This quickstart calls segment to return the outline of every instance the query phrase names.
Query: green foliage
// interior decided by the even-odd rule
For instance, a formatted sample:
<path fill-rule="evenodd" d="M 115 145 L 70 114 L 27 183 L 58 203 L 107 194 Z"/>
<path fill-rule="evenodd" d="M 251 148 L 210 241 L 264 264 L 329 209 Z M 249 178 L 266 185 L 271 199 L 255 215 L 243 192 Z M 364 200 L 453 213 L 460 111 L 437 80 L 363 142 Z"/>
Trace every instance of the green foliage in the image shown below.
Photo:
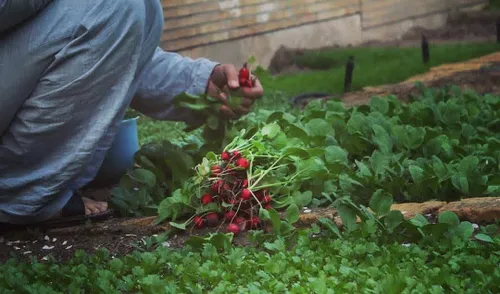
<path fill-rule="evenodd" d="M 247 148 L 255 162 L 255 179 L 260 178 L 260 173 L 266 173 L 261 183 L 273 196 L 273 208 L 284 209 L 295 202 L 299 207 L 305 206 L 316 207 L 331 205 L 337 198 L 348 197 L 357 204 L 368 206 L 379 214 L 386 214 L 392 202 L 423 201 L 433 199 L 448 201 L 469 197 L 490 196 L 498 195 L 500 184 L 499 172 L 500 144 L 496 122 L 500 108 L 500 97 L 487 94 L 482 96 L 470 91 L 462 92 L 455 87 L 448 87 L 441 89 L 427 89 L 420 86 L 421 94 L 413 99 L 413 103 L 403 104 L 393 96 L 372 98 L 370 105 L 346 109 L 341 102 L 333 100 L 327 102 L 313 101 L 302 112 L 258 111 L 234 123 L 228 134 L 231 143 L 225 149 Z M 163 202 L 155 202 L 162 220 L 197 212 L 199 205 L 197 201 L 203 192 L 199 187 L 201 181 L 199 171 L 201 167 L 208 170 L 218 155 L 199 149 L 202 144 L 194 144 L 194 139 L 180 146 L 155 144 L 146 145 L 138 155 L 140 168 L 152 170 L 161 186 L 167 183 L 169 193 L 165 194 L 163 190 L 147 190 L 164 194 L 150 196 Z M 277 157 L 281 160 L 278 168 L 267 170 Z M 382 199 L 380 206 L 373 205 L 373 199 Z M 175 150 L 174 156 L 168 156 L 171 149 Z M 201 162 L 193 170 L 194 162 Z"/>
<path fill-rule="evenodd" d="M 382 238 L 384 234 L 377 235 L 378 227 L 368 220 L 363 222 L 359 229 L 341 234 L 330 221 L 323 219 L 315 229 L 301 231 L 292 245 L 283 238 L 265 239 L 256 231 L 255 236 L 258 246 L 238 247 L 231 246 L 232 234 L 214 234 L 204 237 L 191 237 L 183 249 L 171 249 L 160 246 L 150 252 L 136 252 L 120 258 L 111 258 L 107 250 L 101 249 L 92 257 L 79 250 L 69 262 L 22 263 L 12 259 L 0 266 L 0 287 L 3 293 L 70 293 L 77 292 L 94 293 L 98 292 L 119 293 L 223 293 L 234 292 L 257 293 L 325 293 L 344 292 L 367 293 L 498 293 L 500 289 L 500 271 L 497 266 L 500 261 L 500 238 L 480 233 L 470 240 L 470 224 L 464 223 L 452 225 L 446 222 L 433 225 L 422 225 L 419 230 L 426 236 L 431 236 L 435 242 L 430 243 L 423 240 L 409 244 L 401 244 L 391 239 Z M 366 238 L 360 238 L 360 234 L 368 234 Z M 455 229 L 453 236 L 447 233 Z"/>

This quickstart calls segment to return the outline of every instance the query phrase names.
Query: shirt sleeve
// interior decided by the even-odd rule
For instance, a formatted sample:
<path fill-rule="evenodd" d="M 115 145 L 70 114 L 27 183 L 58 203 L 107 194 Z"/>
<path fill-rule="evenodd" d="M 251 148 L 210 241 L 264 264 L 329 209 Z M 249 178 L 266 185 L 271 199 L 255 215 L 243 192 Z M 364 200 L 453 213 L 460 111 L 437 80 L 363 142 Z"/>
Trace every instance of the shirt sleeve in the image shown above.
<path fill-rule="evenodd" d="M 151 61 L 142 74 L 139 89 L 135 97 L 132 102 L 131 107 L 144 114 L 155 119 L 162 120 L 183 121 L 189 124 L 199 124 L 205 119 L 187 109 L 174 107 L 173 102 L 174 97 L 185 92 L 195 95 L 201 95 L 205 93 L 209 78 L 214 68 L 218 63 L 203 58 L 195 59 L 184 57 L 176 53 L 166 52 L 158 47 L 155 52 Z"/>
<path fill-rule="evenodd" d="M 21 23 L 34 16 L 53 0 L 0 0 L 0 33 L 6 31 L 12 27 Z"/>

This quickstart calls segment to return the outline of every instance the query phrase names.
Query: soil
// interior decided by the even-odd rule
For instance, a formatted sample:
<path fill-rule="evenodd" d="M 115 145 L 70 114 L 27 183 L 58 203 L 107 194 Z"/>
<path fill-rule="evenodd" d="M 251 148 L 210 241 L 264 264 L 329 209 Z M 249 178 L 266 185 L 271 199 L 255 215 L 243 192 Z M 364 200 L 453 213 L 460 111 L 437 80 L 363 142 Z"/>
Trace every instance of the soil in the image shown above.
<path fill-rule="evenodd" d="M 147 239 L 155 236 L 160 238 L 163 234 L 168 238 L 152 246 L 165 246 L 171 248 L 181 248 L 191 236 L 205 236 L 209 233 L 217 232 L 217 228 L 207 228 L 169 234 L 167 227 L 148 225 L 142 225 L 135 223 L 135 218 L 128 219 L 124 218 L 112 218 L 103 222 L 72 227 L 53 229 L 43 231 L 39 230 L 26 230 L 9 232 L 0 236 L 0 262 L 5 262 L 12 257 L 29 263 L 33 258 L 41 263 L 54 258 L 57 262 L 63 262 L 72 258 L 77 250 L 82 250 L 89 254 L 94 253 L 102 248 L 107 249 L 112 257 L 118 257 L 126 255 L 137 250 L 150 250 L 155 247 L 146 247 Z M 243 232 L 233 239 L 236 246 L 246 246 L 250 245 L 247 232 Z M 125 225 L 126 221 L 130 221 L 130 225 Z"/>
<path fill-rule="evenodd" d="M 425 82 L 425 86 L 433 88 L 439 88 L 450 85 L 456 85 L 463 91 L 472 90 L 482 95 L 487 94 L 500 95 L 500 70 L 486 71 L 488 70 L 471 70 L 469 71 L 459 72 L 443 77 L 436 77 L 434 80 Z M 345 104 L 349 106 L 359 105 L 368 103 L 372 96 L 382 96 L 392 94 L 396 96 L 401 100 L 407 102 L 420 94 L 419 90 L 411 84 L 405 84 L 388 85 L 373 91 L 368 88 L 366 90 L 348 94 L 344 97 L 342 99 Z M 303 100 L 302 105 L 307 104 Z"/>

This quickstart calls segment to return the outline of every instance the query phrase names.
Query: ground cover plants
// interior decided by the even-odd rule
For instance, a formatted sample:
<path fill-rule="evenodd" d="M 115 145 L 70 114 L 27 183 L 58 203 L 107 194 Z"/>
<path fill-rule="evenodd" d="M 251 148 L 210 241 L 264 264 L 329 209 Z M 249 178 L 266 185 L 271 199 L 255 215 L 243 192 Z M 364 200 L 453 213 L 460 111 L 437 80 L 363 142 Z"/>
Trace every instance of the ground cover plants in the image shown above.
<path fill-rule="evenodd" d="M 473 225 L 468 222 L 460 222 L 454 213 L 442 214 L 436 224 L 429 224 L 421 214 L 406 222 L 397 216 L 399 212 L 388 213 L 380 209 L 376 215 L 364 210 L 358 214 L 363 218 L 359 224 L 341 232 L 328 219 L 322 219 L 310 229 L 297 232 L 294 238 L 275 237 L 264 239 L 261 231 L 255 233 L 252 238 L 253 243 L 246 247 L 231 247 L 232 234 L 213 234 L 205 238 L 195 238 L 179 251 L 160 246 L 152 251 L 134 253 L 120 258 L 112 258 L 104 248 L 90 256 L 79 250 L 72 260 L 61 264 L 52 259 L 43 263 L 33 260 L 32 265 L 12 259 L 0 266 L 0 286 L 4 293 L 71 293 L 75 292 L 138 293 L 225 293 L 229 292 L 260 293 L 341 293 L 497 293 L 500 289 L 500 272 L 498 268 L 500 239 L 492 234 L 499 229 L 493 225 L 481 227 L 474 233 Z M 359 210 L 360 206 L 349 206 Z"/>
<path fill-rule="evenodd" d="M 403 104 L 394 97 L 373 97 L 369 105 L 346 109 L 340 101 L 313 102 L 302 111 L 287 112 L 262 110 L 235 123 L 227 133 L 228 145 L 210 144 L 221 148 L 201 153 L 204 137 L 195 135 L 178 145 L 167 142 L 145 144 L 137 155 L 138 167 L 122 179 L 122 185 L 114 191 L 124 214 L 158 215 L 158 222 L 171 222 L 176 229 L 191 229 L 197 226 L 213 226 L 213 233 L 203 237 L 190 237 L 182 249 L 171 249 L 163 245 L 168 236 L 147 241 L 148 246 L 126 256 L 113 258 L 105 249 L 90 256 L 79 250 L 73 259 L 64 263 L 53 260 L 29 264 L 13 259 L 0 266 L 0 287 L 6 293 L 128 292 L 141 293 L 219 293 L 234 292 L 257 293 L 335 293 L 339 292 L 366 293 L 497 293 L 500 289 L 498 264 L 500 244 L 497 225 L 476 226 L 449 212 L 441 214 L 434 224 L 420 214 L 406 221 L 400 211 L 389 211 L 393 202 L 424 200 L 428 197 L 449 200 L 484 195 L 497 195 L 499 154 L 497 125 L 500 97 L 459 91 L 456 87 L 429 89 L 421 87 L 422 93 L 409 104 Z M 299 209 L 303 206 L 332 206 L 338 210 L 343 226 L 339 229 L 331 219 L 322 218 L 309 229 L 295 229 Z M 250 246 L 236 247 L 232 245 L 233 235 L 249 229 Z M 226 230 L 231 223 L 237 226 L 237 230 Z M 223 194 L 219 188 L 233 184 Z M 216 213 L 218 222 L 207 216 Z M 240 216 L 244 218 L 243 222 L 233 222 Z M 254 215 L 261 221 L 255 226 Z M 226 217 L 231 210 L 235 217 Z"/>
<path fill-rule="evenodd" d="M 422 94 L 406 105 L 394 97 L 373 97 L 369 105 L 347 108 L 339 101 L 317 101 L 309 104 L 303 111 L 287 112 L 261 110 L 237 122 L 228 130 L 224 139 L 230 143 L 218 149 L 204 149 L 203 138 L 185 142 L 180 146 L 152 143 L 144 146 L 137 156 L 140 167 L 126 179 L 136 179 L 114 190 L 114 203 L 125 213 L 148 208 L 151 215 L 158 215 L 158 222 L 168 221 L 182 230 L 192 226 L 194 221 L 205 224 L 208 213 L 213 220 L 217 217 L 219 228 L 226 227 L 238 218 L 227 220 L 226 213 L 237 213 L 242 209 L 248 211 L 245 227 L 259 226 L 263 218 L 268 219 L 279 210 L 288 212 L 293 220 L 299 208 L 328 206 L 340 198 L 349 197 L 354 203 L 367 206 L 373 198 L 381 199 L 385 206 L 390 198 L 395 202 L 419 202 L 432 199 L 451 201 L 465 197 L 496 196 L 499 190 L 499 161 L 498 112 L 500 108 L 500 97 L 489 95 L 480 96 L 473 92 L 461 92 L 458 88 L 450 86 L 442 89 L 421 88 Z M 243 166 L 235 161 L 227 167 L 227 156 L 234 158 L 235 151 L 246 160 Z M 142 178 L 133 174 L 141 172 Z"/>
<path fill-rule="evenodd" d="M 130 255 L 115 257 L 103 249 L 90 256 L 79 250 L 72 260 L 62 263 L 53 258 L 42 262 L 34 260 L 30 264 L 13 259 L 0 266 L 0 287 L 4 293 L 70 293 L 77 292 L 142 293 L 339 293 L 498 293 L 500 289 L 499 269 L 500 241 L 497 224 L 479 225 L 461 220 L 452 212 L 444 212 L 432 223 L 422 214 L 406 220 L 400 211 L 390 211 L 392 203 L 436 199 L 448 201 L 480 196 L 498 196 L 500 189 L 500 149 L 499 126 L 500 97 L 460 91 L 452 86 L 441 89 L 420 88 L 421 92 L 408 104 L 401 103 L 395 96 L 373 97 L 368 105 L 348 108 L 339 100 L 312 102 L 303 110 L 280 107 L 265 107 L 266 103 L 286 104 L 296 88 L 295 83 L 308 81 L 307 73 L 292 77 L 270 77 L 263 73 L 262 82 L 291 92 L 282 95 L 272 89 L 271 94 L 255 112 L 232 124 L 212 118 L 197 130 L 185 133 L 181 124 L 174 125 L 175 135 L 167 134 L 162 124 L 155 125 L 146 120 L 140 132 L 156 132 L 136 155 L 137 166 L 121 179 L 120 186 L 114 189 L 112 204 L 124 216 L 154 215 L 158 224 L 169 224 L 178 231 L 210 227 L 212 234 L 188 238 L 183 249 L 168 248 L 168 233 L 149 239 Z M 294 227 L 304 206 L 311 208 L 331 206 L 337 209 L 342 222 L 341 227 L 324 217 L 307 229 Z M 201 97 L 182 95 L 176 103 L 209 116 L 214 102 Z M 466 49 L 460 58 L 476 54 L 483 55 L 495 45 Z M 250 241 L 247 247 L 235 247 L 233 237 L 244 232 Z M 366 60 L 358 59 L 360 66 L 385 58 L 374 49 Z M 381 77 L 378 82 L 387 82 L 387 78 L 403 78 L 396 71 L 387 69 L 387 77 Z M 432 58 L 455 55 L 438 50 Z M 335 77 L 332 72 L 326 72 L 324 81 Z M 270 102 L 273 95 L 285 98 Z M 314 83 L 306 83 L 315 91 Z"/>

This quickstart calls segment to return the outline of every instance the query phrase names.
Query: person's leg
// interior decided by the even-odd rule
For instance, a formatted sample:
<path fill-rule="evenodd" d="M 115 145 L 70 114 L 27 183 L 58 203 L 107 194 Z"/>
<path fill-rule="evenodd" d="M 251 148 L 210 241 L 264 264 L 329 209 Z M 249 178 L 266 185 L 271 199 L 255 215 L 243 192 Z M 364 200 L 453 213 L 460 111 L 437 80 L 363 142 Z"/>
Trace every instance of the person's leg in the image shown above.
<path fill-rule="evenodd" d="M 123 0 L 119 1 L 97 0 L 56 0 L 31 21 L 5 36 L 1 37 L 0 56 L 0 133 L 0 223 L 34 223 L 49 219 L 62 209 L 74 191 L 82 187 L 94 177 L 112 140 L 118 126 L 138 86 L 138 77 L 145 66 L 150 60 L 160 40 L 163 20 L 161 6 L 158 0 Z"/>

